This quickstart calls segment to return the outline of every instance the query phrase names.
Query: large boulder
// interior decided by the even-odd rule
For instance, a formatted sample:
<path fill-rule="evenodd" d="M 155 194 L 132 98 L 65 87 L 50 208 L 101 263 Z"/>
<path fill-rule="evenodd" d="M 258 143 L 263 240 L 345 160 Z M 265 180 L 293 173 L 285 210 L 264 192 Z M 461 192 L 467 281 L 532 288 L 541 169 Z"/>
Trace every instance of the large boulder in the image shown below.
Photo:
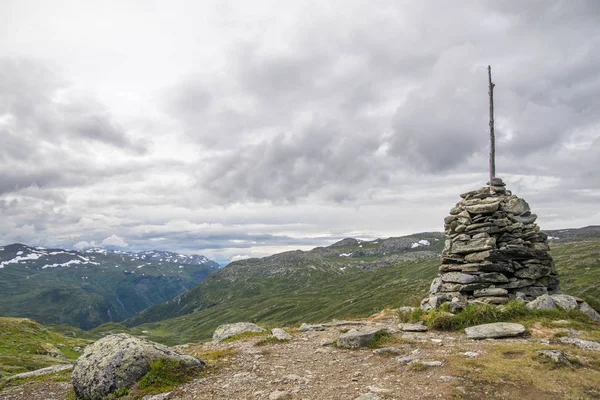
<path fill-rule="evenodd" d="M 111 393 L 123 387 L 129 387 L 142 378 L 148 371 L 151 363 L 161 358 L 166 358 L 181 361 L 190 366 L 205 367 L 204 361 L 178 352 L 160 344 L 123 333 L 104 337 L 86 348 L 84 352 L 77 360 L 73 368 L 72 379 L 75 392 L 79 398 L 87 400 L 101 400 Z"/>
<path fill-rule="evenodd" d="M 250 332 L 265 332 L 265 330 L 259 326 L 253 323 L 245 322 L 239 322 L 237 323 L 227 324 L 219 326 L 213 333 L 213 342 L 218 343 L 226 339 L 243 333 Z"/>
<path fill-rule="evenodd" d="M 522 335 L 527 329 L 522 325 L 514 323 L 509 323 L 499 322 L 497 323 L 493 323 L 480 325 L 466 328 L 465 331 L 467 338 L 472 339 L 502 338 L 507 337 L 512 337 Z"/>

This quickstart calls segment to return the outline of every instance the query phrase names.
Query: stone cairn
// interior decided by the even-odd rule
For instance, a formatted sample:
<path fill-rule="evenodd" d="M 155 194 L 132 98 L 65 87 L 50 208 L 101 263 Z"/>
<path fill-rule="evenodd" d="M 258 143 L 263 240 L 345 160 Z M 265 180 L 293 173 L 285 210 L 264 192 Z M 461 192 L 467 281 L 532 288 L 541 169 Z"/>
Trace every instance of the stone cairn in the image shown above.
<path fill-rule="evenodd" d="M 471 303 L 503 304 L 514 298 L 530 301 L 542 295 L 560 293 L 559 281 L 552 257 L 549 253 L 548 238 L 535 223 L 537 216 L 531 213 L 528 203 L 507 190 L 501 179 L 493 178 L 491 185 L 461 195 L 462 200 L 450 210 L 450 215 L 445 218 L 445 232 L 449 237 L 445 243 L 438 275 L 431 284 L 430 296 L 422 301 L 421 306 L 426 311 L 437 307 L 446 302 L 450 302 L 452 311 L 456 312 Z"/>

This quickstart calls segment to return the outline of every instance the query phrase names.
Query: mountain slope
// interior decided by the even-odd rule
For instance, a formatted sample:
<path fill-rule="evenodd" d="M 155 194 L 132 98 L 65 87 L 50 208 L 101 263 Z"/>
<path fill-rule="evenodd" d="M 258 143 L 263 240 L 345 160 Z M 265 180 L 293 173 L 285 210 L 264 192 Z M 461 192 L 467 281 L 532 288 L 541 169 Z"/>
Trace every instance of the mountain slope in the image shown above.
<path fill-rule="evenodd" d="M 85 340 L 69 338 L 49 330 L 32 320 L 20 318 L 6 318 L 0 317 L 0 380 L 8 376 L 58 364 L 71 363 L 79 356 L 82 350 L 87 344 Z"/>
<path fill-rule="evenodd" d="M 300 322 L 322 321 L 334 318 L 363 317 L 388 306 L 415 305 L 424 297 L 436 273 L 445 236 L 439 233 L 431 233 L 368 242 L 346 239 L 331 246 L 305 252 L 299 251 L 282 253 L 270 257 L 235 262 L 211 275 L 198 286 L 167 302 L 148 309 L 123 322 L 135 333 L 142 333 L 165 343 L 181 343 L 208 338 L 219 324 L 244 320 L 272 324 L 294 324 Z M 570 230 L 561 238 L 561 233 L 553 231 L 552 253 L 555 258 L 563 289 L 567 293 L 582 297 L 591 305 L 599 309 L 600 288 L 594 283 L 600 281 L 600 234 L 594 236 L 587 227 L 580 230 Z"/>
<path fill-rule="evenodd" d="M 182 316 L 170 327 L 161 323 L 147 328 L 159 336 L 164 329 L 171 334 L 174 330 L 182 338 L 206 337 L 217 324 L 242 318 L 254 320 L 293 323 L 300 321 L 320 320 L 340 316 L 364 315 L 379 310 L 385 305 L 398 306 L 407 302 L 417 303 L 429 286 L 431 278 L 437 270 L 438 258 L 444 243 L 444 234 L 434 232 L 367 242 L 353 239 L 345 239 L 329 247 L 317 248 L 307 252 L 297 251 L 287 252 L 264 258 L 237 261 L 212 274 L 197 287 L 165 303 L 148 309 L 125 321 L 125 325 L 130 326 Z"/>
<path fill-rule="evenodd" d="M 218 264 L 202 256 L 189 256 L 168 252 L 153 251 L 138 253 L 132 253 L 102 249 L 92 249 L 81 251 L 35 248 L 20 244 L 12 244 L 0 248 L 0 315 L 11 317 L 27 317 L 44 324 L 67 324 L 86 329 L 111 321 L 121 321 L 148 307 L 170 299 L 201 282 L 208 274 L 218 268 Z"/>

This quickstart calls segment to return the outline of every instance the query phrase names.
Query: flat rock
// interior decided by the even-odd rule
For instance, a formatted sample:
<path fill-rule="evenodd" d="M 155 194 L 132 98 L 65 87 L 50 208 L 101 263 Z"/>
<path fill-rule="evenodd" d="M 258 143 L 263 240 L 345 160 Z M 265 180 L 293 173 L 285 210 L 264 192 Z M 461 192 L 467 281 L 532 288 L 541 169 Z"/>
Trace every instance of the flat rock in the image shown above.
<path fill-rule="evenodd" d="M 466 328 L 465 331 L 468 339 L 476 339 L 499 338 L 519 336 L 526 332 L 526 328 L 522 324 L 499 322 L 497 323 L 485 324 Z"/>
<path fill-rule="evenodd" d="M 122 333 L 104 337 L 86 348 L 84 352 L 77 360 L 74 366 L 72 377 L 73 387 L 78 398 L 89 400 L 98 400 L 103 399 L 111 393 L 121 388 L 130 387 L 145 375 L 150 368 L 150 364 L 160 358 L 166 358 L 183 362 L 190 366 L 205 367 L 204 361 L 178 352 L 163 345 Z"/>
<path fill-rule="evenodd" d="M 451 249 L 451 253 L 458 254 L 466 254 L 488 250 L 490 250 L 494 248 L 496 244 L 496 238 L 482 238 L 463 242 L 459 241 L 452 243 Z"/>
<path fill-rule="evenodd" d="M 422 332 L 427 331 L 428 328 L 425 325 L 416 323 L 401 323 L 397 326 L 401 331 L 416 332 Z"/>
<path fill-rule="evenodd" d="M 373 354 L 389 354 L 400 355 L 406 352 L 401 349 L 390 347 L 383 347 L 385 348 L 381 348 L 373 350 Z"/>
<path fill-rule="evenodd" d="M 264 332 L 266 330 L 253 323 L 245 322 L 239 322 L 237 323 L 221 325 L 214 331 L 213 336 L 213 342 L 218 343 L 226 339 L 243 333 L 250 332 Z"/>
<path fill-rule="evenodd" d="M 13 375 L 6 379 L 9 380 L 20 378 L 27 378 L 31 377 L 44 375 L 56 373 L 61 371 L 73 369 L 73 364 L 63 364 L 61 365 L 57 365 L 43 368 L 32 371 L 27 372 Z"/>
<path fill-rule="evenodd" d="M 325 331 L 326 329 L 326 327 L 322 324 L 316 324 L 312 325 L 304 323 L 302 323 L 298 330 L 303 332 L 306 331 Z"/>
<path fill-rule="evenodd" d="M 482 289 L 479 289 L 474 291 L 473 295 L 476 297 L 500 296 L 507 296 L 508 292 L 508 290 L 501 288 L 486 288 Z"/>
<path fill-rule="evenodd" d="M 441 280 L 444 282 L 456 283 L 465 284 L 472 283 L 477 281 L 477 276 L 459 272 L 450 272 L 441 275 Z"/>
<path fill-rule="evenodd" d="M 561 337 L 560 340 L 562 343 L 575 345 L 576 346 L 585 350 L 600 351 L 600 343 L 593 341 L 586 340 L 577 338 L 567 337 Z"/>
<path fill-rule="evenodd" d="M 375 342 L 383 330 L 382 328 L 374 328 L 376 329 L 362 330 L 364 331 L 352 330 L 343 334 L 338 337 L 337 344 L 339 347 L 352 348 L 367 347 Z"/>

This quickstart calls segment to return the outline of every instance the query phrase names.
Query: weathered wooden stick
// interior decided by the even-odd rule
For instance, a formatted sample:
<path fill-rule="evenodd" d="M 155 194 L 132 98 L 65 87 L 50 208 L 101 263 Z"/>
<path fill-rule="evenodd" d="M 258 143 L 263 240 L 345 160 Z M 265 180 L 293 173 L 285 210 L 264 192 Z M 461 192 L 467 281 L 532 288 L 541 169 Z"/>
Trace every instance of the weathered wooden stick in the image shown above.
<path fill-rule="evenodd" d="M 493 184 L 493 180 L 495 177 L 495 144 L 494 121 L 494 113 L 493 94 L 493 90 L 496 85 L 492 82 L 491 73 L 491 66 L 488 65 L 489 92 L 489 116 L 490 138 L 489 166 L 489 180 L 490 192 L 494 193 L 492 188 Z"/>

